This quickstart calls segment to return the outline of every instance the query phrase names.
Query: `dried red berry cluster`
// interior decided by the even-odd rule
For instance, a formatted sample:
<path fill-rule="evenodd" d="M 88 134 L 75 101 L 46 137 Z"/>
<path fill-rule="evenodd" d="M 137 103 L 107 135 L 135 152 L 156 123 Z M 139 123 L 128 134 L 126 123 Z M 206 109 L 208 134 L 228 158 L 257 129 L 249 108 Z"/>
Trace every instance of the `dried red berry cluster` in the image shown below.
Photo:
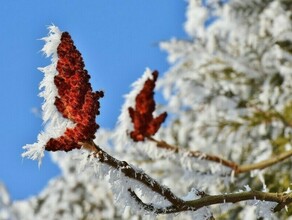
<path fill-rule="evenodd" d="M 99 115 L 99 110 L 100 106 L 99 99 L 104 96 L 102 91 L 93 92 L 89 81 L 90 77 L 88 73 L 84 68 L 85 66 L 80 52 L 76 48 L 72 39 L 68 32 L 62 32 L 61 41 L 57 49 L 58 58 L 57 67 L 58 75 L 54 77 L 54 82 L 58 90 L 58 96 L 55 100 L 55 105 L 57 109 L 62 115 L 63 117 L 72 121 L 76 124 L 74 128 L 67 128 L 64 134 L 57 138 L 51 138 L 46 145 L 45 149 L 49 151 L 55 151 L 60 150 L 69 151 L 76 148 L 81 148 L 81 142 L 89 141 L 95 138 L 95 133 L 99 126 L 95 121 L 96 115 Z"/>
<path fill-rule="evenodd" d="M 157 132 L 161 125 L 164 121 L 166 119 L 167 113 L 165 112 L 161 114 L 157 117 L 153 119 L 153 113 L 155 109 L 154 93 L 155 83 L 158 77 L 158 73 L 159 72 L 155 71 L 152 73 L 153 79 L 148 79 L 146 80 L 142 89 L 138 95 L 137 95 L 135 100 L 136 104 L 135 105 L 135 110 L 131 107 L 128 108 L 130 116 L 134 126 L 134 131 L 130 132 L 130 137 L 136 142 L 140 141 L 144 141 L 145 137 L 149 137 L 153 135 Z"/>

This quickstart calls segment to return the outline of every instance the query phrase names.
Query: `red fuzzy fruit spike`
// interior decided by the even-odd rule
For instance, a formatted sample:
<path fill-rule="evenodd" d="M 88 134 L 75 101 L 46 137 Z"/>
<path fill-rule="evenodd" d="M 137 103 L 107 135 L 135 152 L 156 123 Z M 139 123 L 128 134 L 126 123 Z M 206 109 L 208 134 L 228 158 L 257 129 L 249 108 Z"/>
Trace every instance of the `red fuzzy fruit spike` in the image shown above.
<path fill-rule="evenodd" d="M 67 128 L 64 134 L 57 138 L 51 138 L 44 148 L 49 151 L 56 151 L 61 150 L 68 151 L 81 148 L 81 143 L 84 142 L 89 141 L 95 138 L 95 133 L 99 126 L 95 121 L 96 115 L 99 115 L 99 108 L 100 106 L 99 99 L 103 97 L 103 91 L 93 92 L 89 80 L 90 77 L 84 67 L 85 66 L 80 52 L 76 48 L 72 39 L 68 32 L 63 32 L 61 36 L 61 42 L 57 49 L 58 58 L 57 67 L 58 75 L 54 77 L 54 82 L 58 90 L 58 96 L 55 100 L 55 105 L 57 109 L 62 115 L 65 118 L 67 118 L 77 124 L 72 128 Z"/>
<path fill-rule="evenodd" d="M 128 111 L 134 127 L 134 131 L 130 132 L 130 137 L 135 141 L 144 141 L 145 137 L 149 137 L 153 135 L 157 132 L 161 125 L 167 117 L 167 113 L 165 112 L 161 114 L 157 117 L 153 119 L 153 114 L 156 105 L 154 99 L 154 93 L 155 83 L 158 77 L 158 72 L 154 71 L 152 74 L 152 79 L 148 79 L 146 80 L 142 89 L 136 97 L 135 101 L 136 103 L 135 108 L 129 107 Z"/>

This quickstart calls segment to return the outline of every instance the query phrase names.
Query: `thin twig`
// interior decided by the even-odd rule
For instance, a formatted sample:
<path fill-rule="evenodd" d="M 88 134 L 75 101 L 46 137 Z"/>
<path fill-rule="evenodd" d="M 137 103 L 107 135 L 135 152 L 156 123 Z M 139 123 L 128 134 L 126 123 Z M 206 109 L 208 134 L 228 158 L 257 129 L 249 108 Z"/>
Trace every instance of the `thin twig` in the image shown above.
<path fill-rule="evenodd" d="M 252 164 L 240 165 L 236 171 L 237 175 L 239 173 L 243 173 L 258 169 L 263 169 L 269 167 L 282 161 L 286 159 L 291 157 L 292 155 L 292 150 L 291 150 L 284 152 L 279 155 L 275 155 L 270 158 L 257 163 Z"/>
<path fill-rule="evenodd" d="M 279 155 L 273 156 L 270 158 L 257 163 L 251 164 L 240 165 L 234 162 L 215 155 L 207 154 L 200 151 L 189 151 L 181 149 L 178 147 L 169 144 L 164 141 L 159 141 L 155 139 L 152 137 L 148 137 L 148 140 L 155 142 L 157 147 L 163 149 L 171 151 L 175 153 L 186 153 L 186 155 L 190 157 L 199 158 L 203 160 L 206 160 L 221 164 L 224 166 L 229 168 L 233 170 L 235 175 L 236 174 L 245 173 L 253 170 L 266 168 L 278 163 L 292 156 L 292 150 L 287 151 L 282 153 Z"/>
<path fill-rule="evenodd" d="M 200 151 L 190 151 L 184 150 L 180 148 L 169 144 L 164 141 L 159 141 L 155 139 L 152 137 L 147 137 L 149 141 L 155 142 L 157 147 L 163 149 L 171 151 L 175 153 L 183 153 L 188 156 L 190 157 L 199 158 L 203 160 L 206 160 L 222 164 L 223 165 L 230 168 L 235 171 L 237 170 L 239 165 L 232 161 L 225 159 L 221 157 L 209 154 L 204 153 Z"/>

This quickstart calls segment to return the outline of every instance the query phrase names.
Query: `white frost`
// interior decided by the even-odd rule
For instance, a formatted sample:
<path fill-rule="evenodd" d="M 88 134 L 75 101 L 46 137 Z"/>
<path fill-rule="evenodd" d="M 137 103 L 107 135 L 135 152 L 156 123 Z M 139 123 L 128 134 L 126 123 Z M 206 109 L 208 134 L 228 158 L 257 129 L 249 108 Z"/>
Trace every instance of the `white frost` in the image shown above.
<path fill-rule="evenodd" d="M 26 151 L 22 155 L 22 157 L 27 157 L 34 160 L 38 160 L 40 167 L 42 157 L 44 156 L 44 152 L 46 143 L 48 142 L 50 138 L 56 138 L 62 135 L 68 127 L 73 127 L 74 123 L 69 120 L 64 118 L 58 111 L 55 105 L 54 106 L 55 99 L 58 95 L 57 89 L 54 83 L 54 77 L 59 73 L 56 69 L 57 61 L 58 61 L 57 48 L 60 43 L 61 34 L 62 34 L 58 27 L 52 25 L 48 27 L 49 33 L 47 37 L 42 38 L 45 42 L 45 44 L 41 51 L 48 57 L 51 57 L 51 64 L 45 67 L 38 69 L 44 73 L 44 77 L 39 87 L 41 91 L 39 95 L 44 98 L 44 101 L 42 107 L 43 112 L 42 117 L 45 126 L 44 131 L 39 134 L 36 143 L 32 144 L 28 144 L 23 147 Z"/>

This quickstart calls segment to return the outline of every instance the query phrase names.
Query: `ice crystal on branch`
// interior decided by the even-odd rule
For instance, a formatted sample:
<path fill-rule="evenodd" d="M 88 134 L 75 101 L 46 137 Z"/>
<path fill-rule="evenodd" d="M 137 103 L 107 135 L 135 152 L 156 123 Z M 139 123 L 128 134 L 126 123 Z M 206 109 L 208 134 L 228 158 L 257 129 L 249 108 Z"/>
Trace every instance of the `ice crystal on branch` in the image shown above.
<path fill-rule="evenodd" d="M 76 148 L 81 148 L 83 142 L 89 141 L 95 139 L 94 135 L 99 126 L 95 121 L 95 117 L 99 114 L 99 98 L 103 97 L 103 91 L 93 92 L 89 80 L 90 77 L 84 67 L 85 66 L 80 52 L 76 48 L 68 32 L 62 32 L 55 26 L 49 26 L 49 36 L 42 39 L 46 42 L 42 50 L 48 58 L 50 55 L 52 63 L 48 66 L 40 69 L 44 74 L 44 78 L 40 85 L 40 89 L 45 88 L 40 94 L 44 99 L 44 103 L 42 107 L 43 111 L 43 119 L 46 124 L 45 131 L 38 136 L 38 142 L 34 144 L 25 146 L 26 152 L 21 155 L 40 161 L 44 154 L 44 150 L 53 151 L 61 150 L 65 151 L 69 151 Z"/>
<path fill-rule="evenodd" d="M 148 137 L 153 135 L 157 132 L 161 125 L 164 121 L 167 115 L 166 111 L 155 118 L 153 117 L 153 113 L 155 109 L 154 93 L 155 83 L 159 74 L 155 70 L 152 74 L 152 79 L 149 78 L 146 80 L 142 89 L 135 99 L 136 104 L 135 105 L 135 109 L 131 107 L 128 108 L 131 119 L 134 126 L 134 131 L 130 132 L 130 137 L 135 141 L 144 141 L 145 137 Z"/>

